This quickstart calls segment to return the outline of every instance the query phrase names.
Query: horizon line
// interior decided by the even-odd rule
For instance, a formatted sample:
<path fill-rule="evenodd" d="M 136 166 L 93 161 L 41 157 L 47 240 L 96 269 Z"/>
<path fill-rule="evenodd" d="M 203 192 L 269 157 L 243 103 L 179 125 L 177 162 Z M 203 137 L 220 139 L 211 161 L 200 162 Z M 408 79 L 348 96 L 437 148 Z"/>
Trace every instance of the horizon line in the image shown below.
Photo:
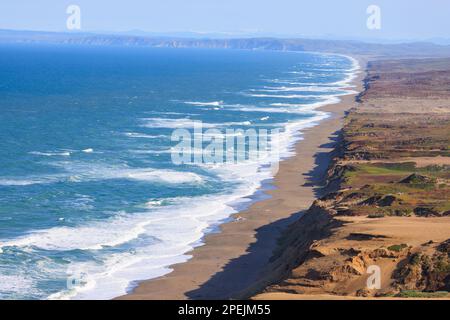
<path fill-rule="evenodd" d="M 15 32 L 60 34 L 71 35 L 92 35 L 115 36 L 126 36 L 154 38 L 170 38 L 193 39 L 213 40 L 256 39 L 262 39 L 299 40 L 336 41 L 358 42 L 376 44 L 401 44 L 428 43 L 443 46 L 450 46 L 450 38 L 437 37 L 427 38 L 379 38 L 377 37 L 371 38 L 360 36 L 316 35 L 318 36 L 299 35 L 294 34 L 266 33 L 261 32 L 251 33 L 238 33 L 219 31 L 203 32 L 205 31 L 146 31 L 138 29 L 133 29 L 121 31 L 93 30 L 78 30 L 74 31 L 68 30 L 43 30 L 21 29 L 0 28 L 0 32 Z"/>

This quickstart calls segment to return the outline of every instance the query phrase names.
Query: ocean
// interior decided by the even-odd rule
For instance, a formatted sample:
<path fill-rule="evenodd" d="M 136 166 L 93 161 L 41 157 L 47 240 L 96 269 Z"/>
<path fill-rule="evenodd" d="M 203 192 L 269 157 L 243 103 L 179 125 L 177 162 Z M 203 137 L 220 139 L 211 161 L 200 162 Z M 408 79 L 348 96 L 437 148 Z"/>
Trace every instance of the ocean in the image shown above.
<path fill-rule="evenodd" d="M 276 141 L 276 154 L 280 159 L 292 156 L 294 143 L 302 138 L 300 130 L 320 123 L 328 114 L 316 108 L 338 102 L 340 96 L 350 93 L 349 85 L 358 67 L 353 59 L 340 55 L 291 52 L 208 49 L 184 49 L 61 45 L 0 45 L 0 299 L 110 299 L 130 291 L 139 280 L 155 278 L 170 272 L 170 265 L 188 260 L 187 252 L 200 245 L 205 234 L 217 231 L 218 225 L 230 220 L 230 216 L 264 196 L 260 189 L 269 184 L 274 173 L 271 156 L 259 160 L 245 159 L 231 163 L 174 162 L 173 151 L 178 142 L 173 139 L 176 130 L 190 130 L 201 121 L 202 132 L 223 133 L 225 137 L 254 128 L 271 132 L 270 141 Z M 243 139 L 241 153 L 250 154 L 245 148 L 251 141 Z M 201 143 L 191 153 L 202 152 L 205 145 Z M 225 129 L 238 129 L 231 134 Z"/>

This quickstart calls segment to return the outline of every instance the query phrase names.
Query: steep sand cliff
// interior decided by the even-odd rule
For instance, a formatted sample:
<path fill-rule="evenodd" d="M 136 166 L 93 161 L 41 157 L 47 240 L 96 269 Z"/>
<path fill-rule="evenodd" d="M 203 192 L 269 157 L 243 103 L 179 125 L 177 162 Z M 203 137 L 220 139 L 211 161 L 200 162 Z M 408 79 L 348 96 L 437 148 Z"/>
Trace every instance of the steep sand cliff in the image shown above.
<path fill-rule="evenodd" d="M 329 193 L 317 201 L 284 235 L 270 266 L 272 284 L 253 298 L 258 299 L 330 299 L 372 297 L 423 298 L 447 298 L 450 290 L 450 118 L 450 59 L 426 59 L 422 60 L 384 60 L 369 63 L 365 83 L 366 89 L 358 98 L 359 105 L 347 115 L 336 157 L 328 172 Z M 380 288 L 368 286 L 367 280 L 374 273 L 374 268 L 380 271 Z M 376 284 L 371 277 L 370 285 Z"/>

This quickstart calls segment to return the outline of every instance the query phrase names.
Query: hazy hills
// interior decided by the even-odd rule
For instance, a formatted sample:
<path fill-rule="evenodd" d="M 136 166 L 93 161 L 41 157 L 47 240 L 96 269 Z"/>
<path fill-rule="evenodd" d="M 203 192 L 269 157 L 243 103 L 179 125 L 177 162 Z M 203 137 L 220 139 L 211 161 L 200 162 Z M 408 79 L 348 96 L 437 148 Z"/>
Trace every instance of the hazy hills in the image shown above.
<path fill-rule="evenodd" d="M 361 55 L 419 57 L 450 56 L 450 46 L 446 46 L 423 42 L 396 44 L 384 44 L 368 43 L 360 41 L 299 39 L 275 38 L 248 38 L 226 39 L 174 37 L 162 37 L 152 36 L 99 34 L 87 33 L 65 33 L 30 31 L 0 30 L 0 43 L 36 43 L 59 44 L 100 45 L 134 46 L 184 48 L 213 48 L 265 50 L 304 51 L 329 52 Z"/>

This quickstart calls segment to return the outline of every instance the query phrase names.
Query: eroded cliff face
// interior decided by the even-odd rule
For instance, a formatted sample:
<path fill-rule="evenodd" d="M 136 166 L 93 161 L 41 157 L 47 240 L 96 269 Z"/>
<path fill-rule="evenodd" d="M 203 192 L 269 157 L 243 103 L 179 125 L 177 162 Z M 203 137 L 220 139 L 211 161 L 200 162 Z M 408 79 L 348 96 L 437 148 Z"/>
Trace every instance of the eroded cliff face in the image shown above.
<path fill-rule="evenodd" d="M 445 297 L 450 286 L 450 266 L 449 253 L 450 231 L 450 95 L 446 86 L 450 80 L 450 60 L 431 60 L 384 61 L 369 64 L 366 91 L 358 97 L 359 107 L 351 111 L 346 118 L 337 157 L 331 165 L 326 178 L 329 188 L 334 190 L 315 202 L 302 218 L 292 225 L 280 241 L 280 248 L 275 254 L 271 266 L 273 273 L 279 276 L 264 290 L 265 294 L 277 292 L 311 295 L 325 294 L 366 297 L 374 296 L 423 297 Z"/>
<path fill-rule="evenodd" d="M 282 280 L 266 288 L 264 292 L 280 292 L 311 295 L 316 294 L 350 295 L 367 297 L 372 296 L 391 296 L 400 295 L 407 290 L 432 292 L 448 290 L 450 282 L 450 263 L 448 249 L 449 240 L 440 241 L 448 235 L 448 229 L 440 223 L 449 224 L 450 220 L 437 221 L 443 218 L 432 218 L 428 221 L 423 218 L 416 218 L 403 222 L 404 217 L 394 217 L 376 218 L 339 216 L 329 198 L 317 201 L 300 220 L 293 225 L 281 241 L 281 245 L 272 263 L 273 271 L 281 276 Z M 368 281 L 373 271 L 373 266 L 379 267 L 381 280 L 380 288 L 373 288 Z M 428 232 L 416 236 L 424 228 L 434 228 L 436 234 Z M 442 242 L 425 239 L 434 239 Z"/>

